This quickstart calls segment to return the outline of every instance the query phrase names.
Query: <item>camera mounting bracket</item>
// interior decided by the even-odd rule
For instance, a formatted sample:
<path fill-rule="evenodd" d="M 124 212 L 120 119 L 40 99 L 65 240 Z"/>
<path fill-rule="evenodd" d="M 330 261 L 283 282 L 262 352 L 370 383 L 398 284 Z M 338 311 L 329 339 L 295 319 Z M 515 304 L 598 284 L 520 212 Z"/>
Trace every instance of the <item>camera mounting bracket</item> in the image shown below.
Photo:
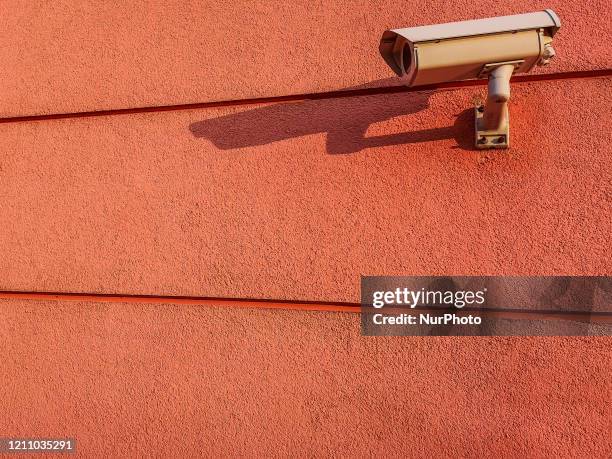
<path fill-rule="evenodd" d="M 510 96 L 510 79 L 513 73 L 523 64 L 525 60 L 519 60 L 486 64 L 481 71 L 479 77 L 488 77 L 488 93 L 485 105 L 478 103 L 475 108 L 475 145 L 477 149 L 505 149 L 509 147 L 509 126 L 508 103 Z"/>

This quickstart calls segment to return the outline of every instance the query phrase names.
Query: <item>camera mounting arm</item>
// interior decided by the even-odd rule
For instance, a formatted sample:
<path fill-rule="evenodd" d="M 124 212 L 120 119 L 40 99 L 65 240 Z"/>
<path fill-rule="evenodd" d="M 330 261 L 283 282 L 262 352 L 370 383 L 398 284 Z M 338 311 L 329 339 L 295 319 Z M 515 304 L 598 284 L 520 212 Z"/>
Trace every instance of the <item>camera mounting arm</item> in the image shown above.
<path fill-rule="evenodd" d="M 508 148 L 509 144 L 509 126 L 508 103 L 510 96 L 510 79 L 514 71 L 523 61 L 510 62 L 493 64 L 487 64 L 483 70 L 483 73 L 488 75 L 488 93 L 485 105 L 479 104 L 475 110 L 475 139 L 476 147 L 480 149 L 499 148 Z"/>

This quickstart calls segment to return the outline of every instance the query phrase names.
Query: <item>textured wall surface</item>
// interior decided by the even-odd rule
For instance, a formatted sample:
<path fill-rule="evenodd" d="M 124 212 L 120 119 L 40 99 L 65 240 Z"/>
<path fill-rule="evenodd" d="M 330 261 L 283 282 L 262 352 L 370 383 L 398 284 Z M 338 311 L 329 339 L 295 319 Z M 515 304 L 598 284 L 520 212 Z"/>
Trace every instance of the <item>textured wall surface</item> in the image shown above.
<path fill-rule="evenodd" d="M 554 41 L 562 56 L 553 66 L 537 70 L 545 72 L 607 68 L 612 66 L 610 17 L 612 5 L 608 0 L 534 0 L 495 1 L 433 0 L 427 2 L 374 0 L 329 1 L 293 0 L 289 2 L 261 0 L 200 1 L 194 0 L 132 0 L 128 2 L 57 0 L 52 1 L 4 0 L 0 3 L 0 25 L 4 38 L 0 53 L 0 85 L 3 89 L 0 116 L 110 109 L 132 106 L 177 104 L 333 90 L 370 83 L 391 75 L 376 49 L 384 29 L 536 11 L 551 7 L 561 18 L 563 26 Z"/>
<path fill-rule="evenodd" d="M 514 83 L 511 105 L 511 151 L 482 153 L 472 150 L 472 101 L 484 95 L 485 87 L 147 113 L 14 122 L 0 119 L 0 290 L 286 299 L 358 302 L 360 274 L 611 274 L 612 190 L 611 78 Z M 80 453 L 87 457 L 227 455 L 338 456 L 612 457 L 609 435 L 612 357 L 608 338 L 362 338 L 357 314 L 203 307 L 163 304 L 12 300 L 0 300 L 0 436 L 75 436 Z M 0 24 L 3 29 L 0 117 L 192 103 L 398 84 L 378 54 L 377 43 L 384 28 L 554 8 L 564 24 L 554 41 L 559 57 L 544 73 L 611 68 L 610 3 L 598 0 L 533 2 L 438 1 L 412 7 L 386 2 L 255 2 L 29 2 L 10 0 L 0 3 Z"/>
<path fill-rule="evenodd" d="M 4 316 L 0 326 L 0 344 L 7 354 L 0 369 L 0 378 L 18 381 L 19 389 L 3 384 L 0 389 L 1 432 L 10 435 L 76 435 L 78 449 L 89 457 L 132 457 L 155 451 L 159 457 L 191 457 L 198 452 L 210 456 L 365 456 L 376 453 L 379 457 L 461 457 L 609 457 L 609 373 L 610 367 L 609 338 L 366 338 L 359 336 L 358 315 L 349 314 L 219 309 L 163 305 L 20 302 L 0 302 Z"/>
<path fill-rule="evenodd" d="M 0 126 L 6 153 L 0 160 L 3 189 L 0 242 L 5 255 L 0 259 L 0 289 L 219 296 L 344 301 L 359 301 L 359 274 L 604 274 L 609 272 L 611 220 L 610 209 L 612 166 L 608 110 L 612 102 L 610 78 L 515 85 L 511 111 L 511 152 L 483 154 L 472 150 L 472 100 L 483 88 L 188 111 L 6 124 Z M 588 99 L 590 108 L 577 117 L 576 110 Z"/>

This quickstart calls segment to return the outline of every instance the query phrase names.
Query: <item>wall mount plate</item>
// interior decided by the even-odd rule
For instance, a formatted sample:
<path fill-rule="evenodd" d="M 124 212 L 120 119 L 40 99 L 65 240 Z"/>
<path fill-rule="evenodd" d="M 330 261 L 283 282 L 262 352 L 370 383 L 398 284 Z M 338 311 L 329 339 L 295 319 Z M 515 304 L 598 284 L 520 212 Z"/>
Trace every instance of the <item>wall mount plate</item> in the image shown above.
<path fill-rule="evenodd" d="M 483 125 L 484 105 L 478 103 L 475 108 L 475 145 L 477 149 L 505 149 L 509 148 L 509 123 L 506 121 L 505 125 L 501 128 L 496 130 L 484 130 L 482 126 Z M 508 120 L 507 115 L 504 119 Z"/>

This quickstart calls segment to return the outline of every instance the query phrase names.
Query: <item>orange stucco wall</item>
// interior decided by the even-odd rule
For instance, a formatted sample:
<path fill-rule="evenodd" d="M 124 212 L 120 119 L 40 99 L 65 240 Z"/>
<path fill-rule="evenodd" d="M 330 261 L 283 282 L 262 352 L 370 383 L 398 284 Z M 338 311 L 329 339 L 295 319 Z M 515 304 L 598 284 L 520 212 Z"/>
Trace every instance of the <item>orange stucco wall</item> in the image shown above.
<path fill-rule="evenodd" d="M 0 329 L 3 349 L 10 357 L 3 360 L 2 377 L 11 376 L 20 389 L 1 384 L 2 413 L 0 429 L 8 434 L 76 435 L 78 449 L 89 457 L 180 456 L 342 456 L 419 457 L 425 456 L 518 457 L 609 457 L 609 341 L 592 338 L 364 338 L 359 335 L 359 318 L 352 314 L 186 307 L 182 306 L 0 301 L 4 317 Z"/>
<path fill-rule="evenodd" d="M 0 81 L 3 92 L 0 116 L 112 109 L 124 107 L 177 104 L 335 90 L 372 83 L 392 76 L 377 52 L 379 36 L 389 28 L 535 11 L 547 8 L 553 8 L 562 19 L 563 29 L 555 38 L 555 45 L 562 53 L 554 66 L 536 70 L 542 72 L 608 68 L 612 59 L 610 17 L 612 8 L 608 0 L 503 0 L 436 0 L 422 1 L 354 0 L 349 3 L 341 0 L 314 1 L 308 0 L 277 1 L 259 0 L 198 1 L 136 0 L 120 2 L 61 0 L 3 0 L 0 4 L 0 24 L 4 38 L 1 52 Z"/>
<path fill-rule="evenodd" d="M 484 86 L 443 90 L 88 117 L 10 121 L 10 117 L 180 104 L 397 85 L 376 50 L 384 28 L 554 8 L 564 23 L 554 43 L 559 58 L 542 72 L 610 69 L 610 2 L 464 2 L 338 2 L 127 2 L 119 6 L 104 2 L 24 2 L 11 0 L 0 3 L 0 23 L 6 35 L 0 71 L 3 95 L 0 107 L 0 290 L 252 298 L 357 302 L 361 274 L 611 274 L 611 81 L 609 77 L 514 84 L 511 105 L 512 151 L 483 153 L 472 150 L 471 105 Z M 159 455 L 362 455 L 375 452 L 391 456 L 610 456 L 610 338 L 362 338 L 356 314 L 142 304 L 0 300 L 0 436 L 74 436 L 86 456 Z"/>

